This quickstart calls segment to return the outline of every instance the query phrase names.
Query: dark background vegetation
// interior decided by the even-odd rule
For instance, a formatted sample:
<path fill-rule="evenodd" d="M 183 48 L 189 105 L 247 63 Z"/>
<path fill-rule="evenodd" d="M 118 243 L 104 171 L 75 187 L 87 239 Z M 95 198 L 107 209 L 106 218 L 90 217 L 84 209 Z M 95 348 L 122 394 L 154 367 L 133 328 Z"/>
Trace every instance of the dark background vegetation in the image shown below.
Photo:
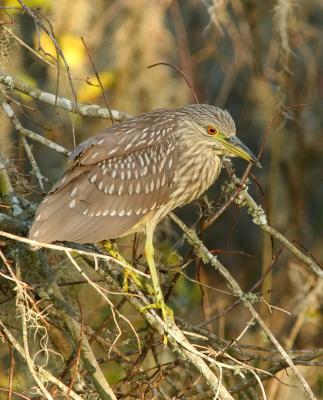
<path fill-rule="evenodd" d="M 187 0 L 179 1 L 74 0 L 40 1 L 25 1 L 31 7 L 40 7 L 51 23 L 57 39 L 70 66 L 79 101 L 106 105 L 80 37 L 84 37 L 101 78 L 110 106 L 115 109 L 135 114 L 161 107 L 177 107 L 194 101 L 189 89 L 176 71 L 163 65 L 148 69 L 149 65 L 164 61 L 178 65 L 191 83 L 200 101 L 229 109 L 236 123 L 238 136 L 256 153 L 266 136 L 261 169 L 254 169 L 249 190 L 268 213 L 270 224 L 311 253 L 319 262 L 323 257 L 323 156 L 323 8 L 320 0 L 298 1 L 282 0 L 273 2 L 252 0 L 212 1 Z M 245 210 L 233 205 L 201 236 L 208 248 L 220 252 L 218 256 L 246 291 L 258 281 L 271 264 L 274 256 L 278 256 L 272 270 L 257 288 L 269 303 L 290 313 L 274 309 L 272 313 L 264 303 L 258 305 L 259 312 L 286 349 L 310 349 L 323 347 L 322 322 L 322 287 L 302 263 L 253 224 Z M 73 148 L 72 127 L 74 123 L 77 143 L 110 124 L 108 120 L 77 117 L 23 95 L 15 94 L 14 98 L 30 108 L 11 103 L 23 126 L 41 134 L 69 149 Z M 56 93 L 57 70 L 48 66 L 0 25 L 0 70 L 51 93 Z M 196 325 L 222 313 L 235 301 L 231 296 L 203 288 L 181 276 L 168 300 L 178 316 Z M 6 117 L 0 114 L 0 135 L 1 155 L 12 162 L 11 176 L 17 192 L 38 203 L 42 196 L 18 137 Z M 52 62 L 56 56 L 54 47 L 45 33 L 37 30 L 30 17 L 13 8 L 0 14 L 0 23 L 34 50 L 42 49 L 41 56 Z M 168 220 L 161 225 L 156 245 L 163 265 L 170 268 L 181 259 L 189 260 L 192 255 L 179 230 Z M 225 172 L 202 200 L 176 212 L 188 225 L 199 227 L 200 216 L 222 206 L 221 186 L 228 177 Z M 106 305 L 90 287 L 76 285 L 68 290 L 72 297 L 78 295 L 86 323 L 93 327 L 99 326 L 106 314 Z M 206 326 L 210 331 L 228 340 L 238 336 L 250 318 L 248 312 L 241 304 Z M 40 144 L 33 142 L 33 152 L 43 175 L 48 177 L 47 190 L 65 170 L 65 158 Z M 187 275 L 215 288 L 225 290 L 227 285 L 207 265 L 202 267 L 193 260 L 185 270 Z M 305 395 L 292 387 L 283 386 L 276 380 L 271 380 L 264 386 L 269 400 L 303 399 Z M 319 366 L 300 367 L 318 396 L 323 396 L 323 376 Z M 127 368 L 121 362 L 103 364 L 103 368 L 112 383 L 124 378 Z M 7 386 L 8 352 L 5 343 L 0 346 L 0 386 Z M 241 342 L 261 346 L 267 343 L 257 327 L 251 327 Z M 23 392 L 28 386 L 28 379 L 17 361 L 15 387 Z M 60 73 L 58 95 L 70 98 L 72 93 L 65 75 Z M 241 175 L 246 165 L 242 160 L 233 160 L 237 174 Z M 121 242 L 120 247 L 127 255 L 133 243 L 131 238 Z M 294 379 L 283 371 L 277 376 L 293 386 Z M 16 1 L 4 0 L 3 6 L 20 8 Z M 8 314 L 8 303 L 0 307 L 0 313 Z M 152 361 L 148 357 L 143 365 L 148 368 Z M 107 357 L 98 346 L 96 350 L 102 357 Z M 282 110 L 280 116 L 272 120 Z"/>

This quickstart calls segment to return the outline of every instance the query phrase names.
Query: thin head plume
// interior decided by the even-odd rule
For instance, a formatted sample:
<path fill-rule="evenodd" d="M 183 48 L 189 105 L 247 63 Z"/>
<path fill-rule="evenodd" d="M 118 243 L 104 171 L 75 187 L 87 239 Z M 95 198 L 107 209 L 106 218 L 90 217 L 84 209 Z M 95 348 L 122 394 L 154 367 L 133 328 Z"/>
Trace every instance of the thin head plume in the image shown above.
<path fill-rule="evenodd" d="M 187 78 L 182 70 L 178 67 L 177 66 L 167 62 L 159 62 L 146 67 L 149 68 L 150 68 L 161 65 L 165 65 L 170 67 L 174 69 L 178 72 L 179 72 L 182 77 L 183 78 L 190 89 L 195 101 L 195 103 L 199 104 L 199 101 L 195 92 L 193 86 L 189 80 Z"/>

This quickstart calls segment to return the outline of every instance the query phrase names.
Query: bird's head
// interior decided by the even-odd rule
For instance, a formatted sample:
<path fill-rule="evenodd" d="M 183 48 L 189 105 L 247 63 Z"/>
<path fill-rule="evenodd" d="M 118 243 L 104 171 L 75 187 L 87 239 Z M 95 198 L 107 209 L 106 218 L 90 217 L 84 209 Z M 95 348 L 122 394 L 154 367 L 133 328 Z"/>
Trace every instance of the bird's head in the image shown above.
<path fill-rule="evenodd" d="M 236 135 L 236 127 L 233 119 L 228 111 L 211 105 L 203 104 L 194 104 L 186 106 L 181 109 L 183 113 L 189 116 L 190 121 L 189 122 L 193 128 L 196 139 L 212 147 L 218 155 L 225 156 L 242 158 L 251 163 L 260 167 L 260 164 L 256 157 L 247 146 L 243 144 L 241 140 Z"/>

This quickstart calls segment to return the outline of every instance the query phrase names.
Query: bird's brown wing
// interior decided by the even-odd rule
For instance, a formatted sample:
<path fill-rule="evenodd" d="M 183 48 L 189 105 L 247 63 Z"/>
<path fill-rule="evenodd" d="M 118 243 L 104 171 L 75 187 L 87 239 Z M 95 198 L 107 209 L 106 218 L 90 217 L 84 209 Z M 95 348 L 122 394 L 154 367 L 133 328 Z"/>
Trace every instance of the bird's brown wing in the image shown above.
<path fill-rule="evenodd" d="M 175 143 L 176 119 L 171 113 L 168 117 L 167 129 L 165 126 L 165 115 L 150 113 L 141 117 L 139 121 L 130 120 L 108 129 L 104 133 L 89 139 L 81 144 L 74 152 L 72 156 L 72 166 L 57 183 L 43 201 L 37 211 L 34 223 L 29 234 L 30 238 L 43 242 L 52 242 L 58 240 L 76 241 L 80 243 L 95 242 L 105 239 L 115 238 L 123 235 L 143 219 L 149 212 L 153 212 L 168 201 L 172 185 L 177 156 Z"/>

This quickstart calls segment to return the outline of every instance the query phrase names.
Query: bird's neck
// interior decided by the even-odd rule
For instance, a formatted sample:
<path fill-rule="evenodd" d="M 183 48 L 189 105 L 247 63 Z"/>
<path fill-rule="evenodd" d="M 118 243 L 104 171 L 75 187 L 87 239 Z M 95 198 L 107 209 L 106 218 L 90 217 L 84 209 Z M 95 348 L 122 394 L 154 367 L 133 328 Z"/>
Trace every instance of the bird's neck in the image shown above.
<path fill-rule="evenodd" d="M 185 140 L 180 140 L 178 151 L 178 166 L 175 175 L 172 196 L 177 202 L 176 207 L 181 206 L 188 203 L 193 200 L 199 198 L 213 183 L 218 177 L 222 167 L 222 157 L 216 154 L 216 152 L 208 145 L 198 142 L 192 143 L 191 140 L 188 144 Z"/>

